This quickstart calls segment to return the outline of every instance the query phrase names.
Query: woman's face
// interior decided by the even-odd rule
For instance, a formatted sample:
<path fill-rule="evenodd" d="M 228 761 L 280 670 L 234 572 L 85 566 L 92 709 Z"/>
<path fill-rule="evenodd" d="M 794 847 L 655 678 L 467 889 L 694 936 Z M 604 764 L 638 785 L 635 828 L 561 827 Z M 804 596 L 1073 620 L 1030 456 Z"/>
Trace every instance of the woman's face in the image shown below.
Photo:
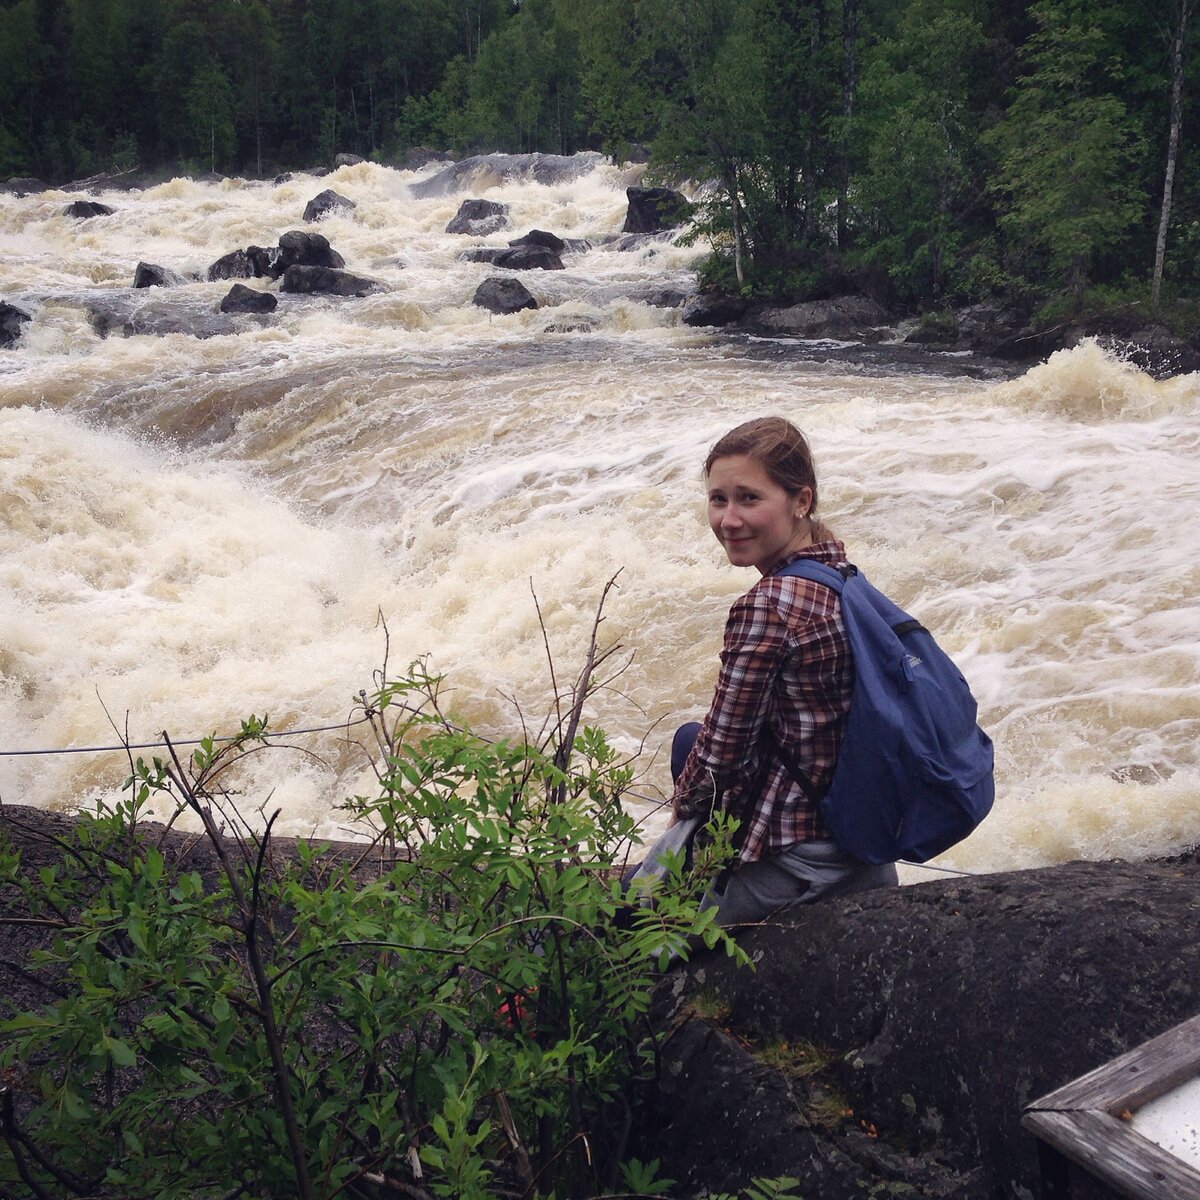
<path fill-rule="evenodd" d="M 811 489 L 804 487 L 792 494 L 774 482 L 758 460 L 743 454 L 719 458 L 713 462 L 707 479 L 709 523 L 731 562 L 734 566 L 754 566 L 764 575 L 785 555 L 812 543 L 811 526 L 807 516 L 812 500 Z"/>

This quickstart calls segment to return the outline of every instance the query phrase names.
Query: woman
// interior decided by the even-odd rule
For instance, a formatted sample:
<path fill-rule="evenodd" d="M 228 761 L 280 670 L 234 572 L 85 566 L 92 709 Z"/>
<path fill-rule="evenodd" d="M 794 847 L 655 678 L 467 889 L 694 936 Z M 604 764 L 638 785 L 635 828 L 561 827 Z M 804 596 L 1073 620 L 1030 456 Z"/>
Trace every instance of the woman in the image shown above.
<path fill-rule="evenodd" d="M 810 793 L 822 795 L 832 777 L 854 681 L 854 668 L 836 594 L 822 584 L 772 573 L 802 555 L 836 567 L 846 562 L 844 548 L 817 517 L 818 488 L 811 452 L 803 434 L 787 420 L 772 416 L 736 426 L 713 446 L 704 465 L 710 526 L 734 566 L 754 567 L 762 577 L 732 606 L 726 623 L 720 670 L 711 706 L 703 723 L 686 725 L 677 732 L 671 761 L 675 783 L 672 802 L 676 819 L 702 816 L 719 807 L 739 819 L 737 863 L 708 901 L 719 905 L 718 923 L 728 926 L 761 920 L 785 905 L 897 883 L 895 866 L 869 866 L 842 853 L 832 841 Z M 802 787 L 793 776 L 798 769 L 806 773 L 810 787 Z"/>

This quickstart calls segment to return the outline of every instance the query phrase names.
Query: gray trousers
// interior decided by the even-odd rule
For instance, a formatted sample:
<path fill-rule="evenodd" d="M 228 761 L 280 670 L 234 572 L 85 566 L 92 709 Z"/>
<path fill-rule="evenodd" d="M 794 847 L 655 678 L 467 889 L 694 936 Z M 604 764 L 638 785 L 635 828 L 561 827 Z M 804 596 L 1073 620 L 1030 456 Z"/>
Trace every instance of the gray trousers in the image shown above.
<path fill-rule="evenodd" d="M 717 907 L 717 924 L 728 927 L 757 923 L 791 905 L 813 903 L 823 899 L 899 884 L 895 864 L 870 865 L 846 855 L 830 840 L 796 843 L 755 862 L 737 865 L 723 878 L 720 891 L 711 888 L 703 898 L 701 908 Z M 666 874 L 660 858 L 666 852 L 682 852 L 702 822 L 699 817 L 673 824 L 650 848 L 644 861 L 626 882 Z"/>
<path fill-rule="evenodd" d="M 722 892 L 710 890 L 702 900 L 702 908 L 717 907 L 717 924 L 729 927 L 759 922 L 792 905 L 807 904 L 830 898 L 899 884 L 895 864 L 865 864 L 844 854 L 832 841 L 822 840 L 794 844 L 777 853 L 748 864 L 739 864 L 727 875 Z"/>

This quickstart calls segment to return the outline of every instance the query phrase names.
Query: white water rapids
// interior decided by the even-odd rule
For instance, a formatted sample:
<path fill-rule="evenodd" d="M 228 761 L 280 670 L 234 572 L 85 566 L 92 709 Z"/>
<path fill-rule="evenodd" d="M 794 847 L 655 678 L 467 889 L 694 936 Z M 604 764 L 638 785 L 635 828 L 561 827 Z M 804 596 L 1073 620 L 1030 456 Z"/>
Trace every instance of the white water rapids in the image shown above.
<path fill-rule="evenodd" d="M 878 352 L 760 340 L 682 326 L 678 309 L 644 303 L 655 287 L 686 291 L 701 251 L 658 240 L 630 253 L 600 241 L 622 227 L 629 173 L 584 156 L 555 183 L 491 172 L 427 200 L 409 194 L 417 175 L 366 164 L 273 185 L 174 181 L 142 192 L 101 194 L 116 213 L 79 222 L 61 215 L 68 195 L 0 196 L 0 297 L 35 313 L 21 343 L 0 353 L 0 752 L 113 744 L 106 708 L 134 742 L 235 731 L 242 716 L 267 713 L 278 730 L 343 721 L 383 660 L 385 615 L 393 670 L 424 653 L 449 677 L 451 707 L 493 737 L 539 722 L 551 695 L 535 591 L 562 678 L 575 678 L 604 582 L 620 571 L 602 629 L 635 655 L 615 690 L 599 694 L 587 715 L 632 752 L 652 725 L 637 791 L 649 798 L 668 789 L 664 746 L 674 725 L 707 707 L 726 607 L 753 577 L 728 566 L 705 524 L 699 468 L 710 442 L 742 418 L 781 412 L 807 430 L 818 456 L 824 516 L 868 575 L 934 630 L 970 680 L 999 757 L 995 813 L 942 864 L 982 872 L 1083 858 L 1161 855 L 1200 841 L 1200 468 L 1200 389 L 1196 375 L 1158 383 L 1088 344 L 1008 380 L 888 365 Z M 234 317 L 218 336 L 96 336 L 86 305 L 114 299 L 210 320 L 229 282 L 129 292 L 139 259 L 198 274 L 222 254 L 300 227 L 305 202 L 328 185 L 358 205 L 318 226 L 350 268 L 391 288 L 366 300 L 283 296 L 273 317 Z M 248 806 L 282 807 L 281 831 L 333 836 L 345 827 L 338 801 L 369 786 L 365 762 L 333 732 L 303 741 L 322 760 L 284 751 L 254 758 L 240 781 Z M 563 270 L 522 274 L 541 308 L 496 318 L 469 302 L 490 267 L 456 261 L 468 245 L 502 245 L 533 227 L 594 242 Z M 117 795 L 128 766 L 120 753 L 0 757 L 1 799 L 61 810 Z M 511 228 L 482 240 L 442 232 L 467 195 L 507 202 Z"/>

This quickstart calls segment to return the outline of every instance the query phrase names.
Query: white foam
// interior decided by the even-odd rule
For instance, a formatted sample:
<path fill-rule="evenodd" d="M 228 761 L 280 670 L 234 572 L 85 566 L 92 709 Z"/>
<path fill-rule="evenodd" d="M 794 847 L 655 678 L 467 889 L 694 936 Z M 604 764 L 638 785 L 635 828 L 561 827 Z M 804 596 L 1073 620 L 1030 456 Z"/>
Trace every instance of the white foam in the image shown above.
<path fill-rule="evenodd" d="M 524 715 L 537 722 L 551 700 L 535 591 L 561 676 L 573 678 L 604 582 L 620 571 L 603 630 L 637 655 L 618 686 L 588 710 L 630 752 L 651 726 L 702 714 L 711 690 L 725 609 L 751 578 L 725 565 L 704 521 L 698 468 L 714 438 L 744 417 L 782 411 L 810 432 L 822 477 L 822 509 L 867 574 L 937 630 L 972 682 L 999 754 L 996 814 L 946 862 L 979 871 L 1084 857 L 1163 853 L 1200 839 L 1196 745 L 1200 745 L 1200 536 L 1191 517 L 1200 499 L 1197 378 L 1156 383 L 1088 343 L 1000 386 L 910 374 L 883 378 L 785 356 L 759 361 L 741 344 L 679 325 L 678 311 L 618 298 L 623 288 L 686 287 L 695 252 L 661 244 L 632 256 L 601 247 L 568 258 L 569 270 L 521 276 L 558 305 L 495 320 L 468 302 L 486 267 L 455 261 L 466 240 L 442 232 L 462 196 L 416 201 L 406 194 L 412 175 L 362 163 L 329 176 L 255 188 L 174 181 L 142 194 L 104 196 L 121 214 L 82 226 L 58 219 L 61 196 L 0 204 L 0 247 L 23 246 L 23 288 L 70 293 L 40 304 L 21 348 L 0 354 L 0 686 L 4 748 L 108 742 L 113 737 L 96 692 L 135 735 L 203 734 L 265 710 L 281 725 L 341 719 L 382 660 L 386 614 L 393 668 L 429 651 L 451 675 L 454 705 L 492 734 L 512 733 Z M 96 339 L 82 309 L 89 296 L 121 292 L 138 259 L 197 269 L 239 244 L 272 244 L 325 185 L 351 197 L 359 208 L 319 225 L 354 270 L 382 277 L 393 290 L 358 302 L 285 298 L 272 324 L 230 336 Z M 609 166 L 557 186 L 498 182 L 488 194 L 511 204 L 514 236 L 534 226 L 585 238 L 617 231 L 625 213 L 622 176 Z M 327 767 L 278 758 L 251 764 L 246 794 L 275 795 L 290 831 L 338 828 L 337 802 L 360 784 L 361 766 L 331 740 L 317 745 Z M 0 795 L 59 807 L 120 788 L 121 760 L 0 758 Z M 648 755 L 640 793 L 666 790 L 665 763 Z M 183 293 L 214 307 L 228 285 L 194 283 Z M 591 333 L 548 334 L 556 317 L 595 324 Z"/>

